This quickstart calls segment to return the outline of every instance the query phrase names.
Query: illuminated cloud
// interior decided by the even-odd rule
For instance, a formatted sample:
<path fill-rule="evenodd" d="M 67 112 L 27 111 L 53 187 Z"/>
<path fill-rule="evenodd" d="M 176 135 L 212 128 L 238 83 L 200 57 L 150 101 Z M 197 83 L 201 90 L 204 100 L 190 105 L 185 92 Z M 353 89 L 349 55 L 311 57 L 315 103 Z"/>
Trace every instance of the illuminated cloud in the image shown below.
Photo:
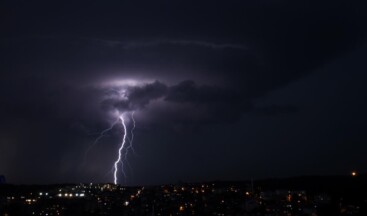
<path fill-rule="evenodd" d="M 177 106 L 186 107 L 178 109 L 171 115 L 183 116 L 187 115 L 179 112 L 192 113 L 202 113 L 195 116 L 196 119 L 187 118 L 195 122 L 199 121 L 212 122 L 219 122 L 238 119 L 243 112 L 249 111 L 250 105 L 249 99 L 239 92 L 229 88 L 224 88 L 219 86 L 209 85 L 199 85 L 195 82 L 191 80 L 186 80 L 170 86 L 158 81 L 131 86 L 123 86 L 119 87 L 115 86 L 110 88 L 104 89 L 105 96 L 102 102 L 102 108 L 109 111 L 114 110 L 118 113 L 122 113 L 134 110 L 138 110 L 145 109 L 151 102 L 156 101 L 162 104 L 158 113 L 164 112 L 167 107 Z M 181 121 L 176 116 L 174 119 Z M 168 112 L 166 115 L 170 115 Z"/>
<path fill-rule="evenodd" d="M 158 81 L 154 82 L 137 86 L 128 86 L 114 87 L 106 90 L 106 98 L 102 102 L 102 107 L 109 110 L 111 109 L 115 109 L 122 113 L 128 111 L 141 109 L 148 105 L 152 100 L 158 99 L 162 97 L 166 94 L 167 90 L 168 89 L 166 85 Z"/>

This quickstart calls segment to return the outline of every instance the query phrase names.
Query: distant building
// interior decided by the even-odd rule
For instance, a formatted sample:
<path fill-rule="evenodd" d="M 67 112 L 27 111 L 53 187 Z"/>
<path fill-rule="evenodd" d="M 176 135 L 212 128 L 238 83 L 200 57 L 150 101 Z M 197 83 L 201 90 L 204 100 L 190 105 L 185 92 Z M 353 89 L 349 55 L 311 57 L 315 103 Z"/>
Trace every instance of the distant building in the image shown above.
<path fill-rule="evenodd" d="M 5 176 L 4 175 L 0 175 L 0 184 L 5 184 L 6 182 Z"/>

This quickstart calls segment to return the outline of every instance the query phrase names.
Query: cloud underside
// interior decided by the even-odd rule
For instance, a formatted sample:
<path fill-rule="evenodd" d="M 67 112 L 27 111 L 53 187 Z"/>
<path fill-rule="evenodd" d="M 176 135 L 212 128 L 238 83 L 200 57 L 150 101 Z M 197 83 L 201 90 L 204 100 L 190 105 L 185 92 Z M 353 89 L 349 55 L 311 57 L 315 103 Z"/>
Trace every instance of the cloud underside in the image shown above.
<path fill-rule="evenodd" d="M 244 112 L 250 109 L 250 104 L 240 93 L 233 90 L 217 86 L 203 85 L 199 85 L 191 80 L 186 80 L 175 85 L 169 86 L 161 82 L 157 81 L 140 86 L 130 87 L 125 87 L 127 92 L 126 97 L 119 97 L 115 94 L 107 94 L 105 99 L 102 102 L 102 107 L 106 110 L 114 109 L 122 113 L 134 110 L 140 110 L 148 108 L 149 104 L 155 101 L 165 104 L 158 113 L 162 113 L 166 111 L 166 115 L 176 115 L 176 117 L 172 116 L 175 121 L 183 121 L 187 122 L 192 121 L 194 122 L 199 121 L 212 122 L 221 121 L 232 121 L 236 119 Z M 223 117 L 220 118 L 214 117 L 219 115 Z M 226 119 L 222 118 L 226 115 Z M 191 116 L 190 119 L 186 116 Z"/>

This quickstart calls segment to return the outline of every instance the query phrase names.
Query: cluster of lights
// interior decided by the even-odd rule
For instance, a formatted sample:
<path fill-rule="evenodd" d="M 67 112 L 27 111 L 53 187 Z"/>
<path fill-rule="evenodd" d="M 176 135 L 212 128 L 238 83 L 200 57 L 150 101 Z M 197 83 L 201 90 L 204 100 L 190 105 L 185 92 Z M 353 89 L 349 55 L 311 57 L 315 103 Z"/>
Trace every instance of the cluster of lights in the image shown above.
<path fill-rule="evenodd" d="M 36 199 L 27 199 L 25 200 L 27 204 L 31 204 L 37 201 Z"/>
<path fill-rule="evenodd" d="M 70 194 L 66 193 L 64 194 L 60 193 L 59 192 L 58 197 L 75 197 L 73 196 L 78 197 L 85 197 L 85 194 L 83 193 L 79 193 L 81 194 L 77 193 L 76 194 L 68 193 Z"/>
<path fill-rule="evenodd" d="M 47 191 L 46 193 L 41 192 L 40 191 L 39 196 L 48 196 L 48 195 Z"/>
<path fill-rule="evenodd" d="M 54 201 L 62 203 L 64 201 L 73 202 L 79 200 L 85 200 L 76 197 L 85 197 L 96 198 L 98 201 L 98 208 L 104 211 L 107 216 L 112 207 L 109 203 L 115 201 L 108 195 L 112 193 L 99 193 L 99 190 L 104 191 L 104 190 L 111 191 L 115 190 L 118 194 L 116 196 L 119 205 L 126 209 L 126 213 L 131 209 L 132 213 L 137 208 L 144 206 L 148 209 L 150 205 L 147 204 L 142 201 L 142 205 L 135 205 L 141 196 L 144 199 L 144 187 L 132 190 L 111 184 L 90 184 L 86 185 L 81 185 L 74 187 L 59 188 L 55 195 L 60 198 Z M 293 211 L 303 211 L 304 205 L 308 204 L 313 202 L 307 201 L 306 191 L 293 191 L 289 190 L 273 191 L 269 191 L 270 200 L 275 199 L 281 200 L 278 205 L 271 208 L 266 206 L 266 200 L 267 195 L 266 191 L 262 192 L 256 193 L 234 186 L 228 187 L 218 187 L 217 190 L 220 193 L 238 193 L 242 200 L 246 197 L 246 205 L 251 207 L 253 202 L 265 207 L 265 212 L 273 212 L 278 211 L 277 206 L 281 207 L 284 214 L 289 214 Z M 190 213 L 191 214 L 196 214 L 196 209 L 202 206 L 211 210 L 210 206 L 210 202 L 205 201 L 201 204 L 194 203 L 198 196 L 193 193 L 206 193 L 210 195 L 211 190 L 213 193 L 214 184 L 204 185 L 188 185 L 182 186 L 166 185 L 161 187 L 164 197 L 174 197 L 170 200 L 175 202 L 174 207 L 178 214 Z M 50 191 L 48 194 L 46 191 L 41 192 L 37 191 L 36 193 L 30 193 L 31 199 L 25 196 L 21 196 L 22 202 L 30 207 L 38 202 L 43 205 L 42 200 L 47 199 L 53 199 L 54 193 Z M 33 212 L 33 214 L 40 215 L 59 215 L 67 207 L 60 206 L 55 204 L 49 207 L 40 209 L 38 213 Z M 220 208 L 229 208 L 238 202 L 226 199 L 215 199 L 215 204 Z M 319 201 L 328 200 L 327 195 L 320 195 Z M 188 196 L 182 194 L 194 194 L 191 200 L 185 200 Z M 163 199 L 158 201 L 154 207 L 160 206 L 163 201 L 168 199 Z M 124 200 L 121 200 L 120 194 L 124 194 Z M 14 197 L 7 197 L 8 201 L 16 198 Z M 122 193 L 116 190 L 128 190 Z M 159 211 L 165 211 L 162 206 Z M 220 212 L 215 215 L 225 215 Z M 350 175 L 355 176 L 354 174 L 350 173 Z M 108 194 L 107 198 L 104 194 Z M 176 198 L 180 196 L 184 198 Z M 38 204 L 36 208 L 38 212 Z M 313 205 L 315 209 L 318 207 Z M 247 198 L 253 198 L 251 200 Z"/>

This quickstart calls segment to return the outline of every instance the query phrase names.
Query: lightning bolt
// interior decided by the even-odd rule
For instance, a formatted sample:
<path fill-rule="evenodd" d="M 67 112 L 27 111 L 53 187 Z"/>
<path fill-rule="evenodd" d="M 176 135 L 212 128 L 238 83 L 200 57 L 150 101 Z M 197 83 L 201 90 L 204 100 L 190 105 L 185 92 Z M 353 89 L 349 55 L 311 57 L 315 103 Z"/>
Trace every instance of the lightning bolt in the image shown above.
<path fill-rule="evenodd" d="M 136 126 L 136 121 L 135 123 L 134 115 L 135 111 L 134 110 L 131 114 L 131 117 L 130 117 L 133 123 L 133 126 L 130 132 L 130 139 L 128 136 L 127 138 L 129 142 L 127 143 L 129 144 L 125 149 L 124 153 L 123 162 L 128 166 L 131 171 L 133 170 L 128 160 L 128 155 L 130 148 L 134 154 L 135 156 L 136 154 L 135 149 L 133 147 L 134 134 L 134 130 Z M 124 169 L 124 165 L 122 162 L 122 169 Z"/>
<path fill-rule="evenodd" d="M 132 145 L 134 137 L 134 133 L 133 133 L 136 126 L 136 121 L 135 123 L 134 115 L 135 111 L 133 111 L 131 115 L 131 118 L 133 122 L 133 128 L 131 130 L 131 136 L 130 145 L 133 151 L 135 150 L 133 148 Z"/>
<path fill-rule="evenodd" d="M 118 182 L 117 174 L 118 170 L 118 164 L 121 163 L 122 163 L 121 157 L 122 155 L 122 151 L 124 148 L 126 141 L 127 134 L 127 130 L 125 122 L 123 115 L 122 115 L 118 118 L 120 119 L 123 126 L 124 133 L 122 142 L 118 151 L 118 157 L 114 164 L 114 184 L 117 184 Z M 123 170 L 122 171 L 124 174 Z"/>
<path fill-rule="evenodd" d="M 130 138 L 129 138 L 127 130 L 126 122 L 123 114 L 108 128 L 102 131 L 92 144 L 90 145 L 85 154 L 84 159 L 84 163 L 82 164 L 85 164 L 89 151 L 104 137 L 105 137 L 107 133 L 113 129 L 117 124 L 121 123 L 121 124 L 123 128 L 123 136 L 122 141 L 118 150 L 118 157 L 114 163 L 111 172 L 113 172 L 114 183 L 117 184 L 118 182 L 118 165 L 121 164 L 121 171 L 126 179 L 126 175 L 124 170 L 124 166 L 125 164 L 131 169 L 132 169 L 127 159 L 128 154 L 130 149 L 135 153 L 135 151 L 133 147 L 134 131 L 136 124 L 134 117 L 134 110 L 131 114 L 131 119 L 133 123 L 133 126 L 130 132 Z M 127 148 L 126 144 L 128 144 Z"/>
<path fill-rule="evenodd" d="M 135 114 L 134 110 L 131 114 L 131 119 L 133 123 L 133 126 L 130 133 L 131 136 L 129 140 L 129 145 L 126 149 L 125 154 L 125 159 L 128 153 L 128 150 L 131 149 L 135 155 L 135 151 L 133 147 L 134 132 L 135 126 L 136 128 L 136 123 L 134 117 L 134 112 Z"/>

